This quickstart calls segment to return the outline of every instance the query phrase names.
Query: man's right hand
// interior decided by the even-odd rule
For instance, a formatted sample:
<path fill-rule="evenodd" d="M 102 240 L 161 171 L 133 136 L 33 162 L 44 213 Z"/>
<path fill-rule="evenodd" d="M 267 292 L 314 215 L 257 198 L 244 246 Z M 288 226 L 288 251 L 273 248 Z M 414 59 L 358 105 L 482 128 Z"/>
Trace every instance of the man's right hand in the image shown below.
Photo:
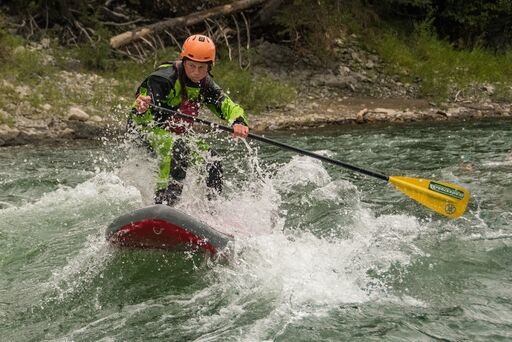
<path fill-rule="evenodd" d="M 138 113 L 142 113 L 146 112 L 149 107 L 151 103 L 151 96 L 149 96 L 139 95 L 136 99 L 135 108 Z"/>

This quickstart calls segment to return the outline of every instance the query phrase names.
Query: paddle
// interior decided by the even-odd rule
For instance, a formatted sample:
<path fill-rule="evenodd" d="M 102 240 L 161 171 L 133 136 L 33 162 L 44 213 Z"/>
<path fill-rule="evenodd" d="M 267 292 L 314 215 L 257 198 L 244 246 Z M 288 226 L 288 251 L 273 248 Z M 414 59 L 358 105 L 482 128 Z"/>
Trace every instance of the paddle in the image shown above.
<path fill-rule="evenodd" d="M 386 181 L 392 184 L 399 190 L 416 201 L 440 214 L 450 218 L 457 218 L 464 214 L 469 200 L 470 195 L 469 191 L 457 185 L 439 181 L 401 176 L 389 176 L 359 167 L 321 155 L 258 135 L 250 133 L 247 135 L 253 139 L 292 151 L 361 173 Z M 153 109 L 182 117 L 229 132 L 233 132 L 232 128 L 203 119 L 195 117 L 172 110 L 154 105 L 150 105 Z"/>

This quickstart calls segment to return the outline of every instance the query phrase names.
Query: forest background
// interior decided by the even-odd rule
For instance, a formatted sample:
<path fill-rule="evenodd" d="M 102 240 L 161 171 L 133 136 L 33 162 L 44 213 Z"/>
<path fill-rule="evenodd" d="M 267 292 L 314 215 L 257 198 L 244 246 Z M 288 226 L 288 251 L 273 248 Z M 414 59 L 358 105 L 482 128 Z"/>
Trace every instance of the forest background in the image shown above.
<path fill-rule="evenodd" d="M 253 115 L 280 110 L 301 99 L 312 100 L 320 87 L 330 88 L 334 96 L 367 96 L 423 99 L 437 103 L 458 101 L 510 103 L 512 98 L 512 0 L 483 1 L 387 0 L 241 0 L 237 1 L 103 0 L 8 0 L 0 2 L 0 82 L 3 88 L 0 100 L 0 130 L 17 137 L 12 144 L 30 140 L 28 136 L 40 128 L 61 127 L 61 133 L 76 133 L 76 127 L 62 126 L 59 121 L 72 119 L 101 123 L 124 122 L 137 85 L 160 62 L 177 59 L 181 42 L 191 33 L 204 33 L 213 37 L 218 47 L 218 58 L 214 70 L 215 80 Z M 313 76 L 329 75 L 339 78 L 348 72 L 370 87 L 360 87 L 350 82 L 312 82 Z M 403 87 L 404 91 L 374 91 L 379 87 L 376 78 Z M 114 42 L 123 33 L 133 37 L 135 32 L 142 33 L 140 38 L 126 41 L 120 46 Z M 22 126 L 32 128 L 32 133 L 18 129 Z M 142 28 L 153 29 L 144 36 Z M 9 144 L 5 137 L 2 145 Z"/>

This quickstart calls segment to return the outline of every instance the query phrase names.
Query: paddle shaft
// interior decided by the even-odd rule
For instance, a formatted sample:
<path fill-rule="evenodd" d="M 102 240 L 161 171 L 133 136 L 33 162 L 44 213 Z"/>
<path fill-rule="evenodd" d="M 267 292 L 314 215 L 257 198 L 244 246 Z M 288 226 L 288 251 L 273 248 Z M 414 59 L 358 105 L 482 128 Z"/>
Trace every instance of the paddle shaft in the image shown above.
<path fill-rule="evenodd" d="M 253 139 L 292 151 L 339 166 L 383 180 L 388 182 L 389 177 L 383 174 L 356 166 L 337 160 L 324 156 L 296 147 L 280 142 L 258 135 L 249 132 L 248 136 Z M 214 127 L 229 132 L 233 132 L 233 129 L 227 126 L 189 115 L 155 105 L 151 105 L 152 108 L 156 110 L 166 112 L 173 115 L 177 115 L 184 118 L 191 119 L 196 122 Z"/>

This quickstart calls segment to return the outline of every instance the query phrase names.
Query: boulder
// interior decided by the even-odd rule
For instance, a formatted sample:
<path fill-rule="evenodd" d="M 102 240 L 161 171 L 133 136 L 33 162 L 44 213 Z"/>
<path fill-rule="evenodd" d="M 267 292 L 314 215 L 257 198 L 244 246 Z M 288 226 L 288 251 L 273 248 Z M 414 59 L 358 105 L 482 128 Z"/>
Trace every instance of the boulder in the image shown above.
<path fill-rule="evenodd" d="M 20 131 L 16 128 L 12 128 L 7 125 L 3 124 L 4 125 L 0 125 L 0 138 L 1 136 L 0 142 L 0 146 L 8 145 L 20 135 Z"/>
<path fill-rule="evenodd" d="M 78 107 L 71 107 L 68 112 L 67 119 L 70 121 L 76 121 L 85 122 L 89 120 L 90 116 L 84 111 Z"/>

